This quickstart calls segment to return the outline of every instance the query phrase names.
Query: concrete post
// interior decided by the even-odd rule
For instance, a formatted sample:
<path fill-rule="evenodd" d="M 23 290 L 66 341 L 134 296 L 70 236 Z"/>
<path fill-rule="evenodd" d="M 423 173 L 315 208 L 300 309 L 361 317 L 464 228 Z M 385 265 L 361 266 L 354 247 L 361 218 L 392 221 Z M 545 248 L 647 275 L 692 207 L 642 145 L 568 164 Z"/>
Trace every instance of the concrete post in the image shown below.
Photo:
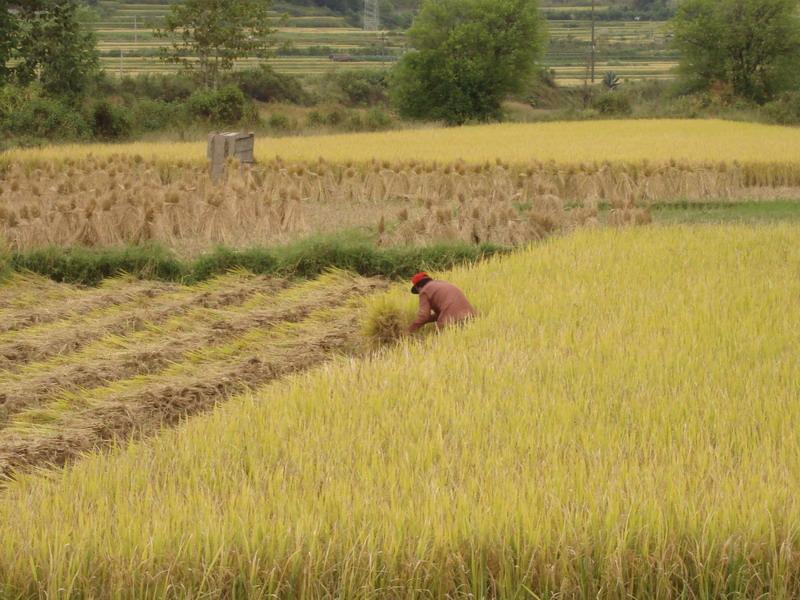
<path fill-rule="evenodd" d="M 208 143 L 207 156 L 210 163 L 210 172 L 212 181 L 217 182 L 224 175 L 226 158 L 231 157 L 237 159 L 242 165 L 254 163 L 254 133 L 226 132 L 222 133 L 213 133 L 208 136 Z"/>

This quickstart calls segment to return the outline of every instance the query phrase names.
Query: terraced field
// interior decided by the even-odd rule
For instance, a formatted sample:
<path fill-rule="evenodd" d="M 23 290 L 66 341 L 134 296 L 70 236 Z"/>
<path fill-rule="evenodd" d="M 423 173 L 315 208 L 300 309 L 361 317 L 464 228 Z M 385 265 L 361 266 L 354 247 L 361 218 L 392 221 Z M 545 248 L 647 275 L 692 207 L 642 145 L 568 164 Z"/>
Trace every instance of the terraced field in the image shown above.
<path fill-rule="evenodd" d="M 404 44 L 402 34 L 368 32 L 348 25 L 342 17 L 313 15 L 289 17 L 274 37 L 278 55 L 269 61 L 280 72 L 302 75 L 318 75 L 332 70 L 374 68 L 388 65 L 394 60 Z M 154 36 L 155 28 L 160 26 L 169 9 L 168 5 L 139 4 L 123 2 L 105 1 L 100 3 L 100 18 L 91 24 L 98 36 L 98 47 L 101 54 L 101 65 L 109 74 L 126 75 L 175 72 L 177 66 L 161 62 L 158 58 L 158 48 L 168 43 Z M 357 51 L 353 61 L 337 62 L 329 60 L 329 54 L 346 54 Z M 260 62 L 256 60 L 243 60 L 236 67 L 243 68 Z M 276 12 L 276 20 L 282 15 Z M 361 58 L 366 54 L 369 59 Z"/>
<path fill-rule="evenodd" d="M 50 464 L 63 465 L 86 451 L 152 433 L 208 408 L 244 390 L 314 365 L 337 353 L 351 353 L 361 348 L 355 306 L 361 296 L 385 287 L 383 282 L 335 272 L 305 283 L 258 277 L 238 271 L 194 287 L 122 279 L 108 280 L 98 289 L 81 289 L 33 276 L 15 276 L 0 285 L 0 477 Z"/>
<path fill-rule="evenodd" d="M 302 75 L 318 75 L 333 71 L 344 70 L 381 68 L 389 65 L 393 61 L 362 61 L 356 60 L 344 62 L 334 62 L 327 58 L 313 57 L 289 57 L 270 59 L 270 63 L 278 72 Z M 152 73 L 168 73 L 177 71 L 177 66 L 161 62 L 154 58 L 136 58 L 124 59 L 121 66 L 119 58 L 101 58 L 101 66 L 108 72 L 115 74 L 132 75 Z M 246 59 L 238 62 L 236 67 L 241 69 L 260 64 L 259 59 Z"/>
<path fill-rule="evenodd" d="M 277 71 L 303 76 L 321 74 L 332 70 L 373 68 L 389 66 L 406 48 L 402 32 L 368 32 L 348 25 L 341 16 L 311 15 L 291 17 L 275 37 L 277 55 L 269 60 Z M 153 37 L 153 28 L 160 24 L 168 9 L 167 5 L 139 4 L 106 0 L 101 3 L 101 18 L 92 24 L 98 34 L 102 66 L 111 74 L 131 74 L 175 71 L 176 66 L 160 62 L 157 57 L 157 48 L 165 42 Z M 670 46 L 666 23 L 643 21 L 600 21 L 596 28 L 598 55 L 596 65 L 597 74 L 612 70 L 623 79 L 669 79 L 678 57 Z M 557 81 L 565 85 L 583 84 L 587 76 L 591 39 L 588 7 L 547 6 L 545 2 L 544 13 L 554 10 L 573 12 L 571 20 L 548 20 L 550 43 L 543 65 L 555 71 Z M 327 56 L 331 54 L 354 54 L 352 62 L 333 62 Z M 249 62 L 242 61 L 240 68 Z"/>

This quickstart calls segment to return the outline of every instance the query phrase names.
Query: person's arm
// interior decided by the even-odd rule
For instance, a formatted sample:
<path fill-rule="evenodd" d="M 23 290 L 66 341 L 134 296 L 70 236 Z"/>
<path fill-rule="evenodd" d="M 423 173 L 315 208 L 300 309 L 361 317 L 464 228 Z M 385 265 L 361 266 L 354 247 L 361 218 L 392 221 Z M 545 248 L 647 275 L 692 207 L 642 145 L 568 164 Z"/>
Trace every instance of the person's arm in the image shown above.
<path fill-rule="evenodd" d="M 436 320 L 436 317 L 432 314 L 430 302 L 426 295 L 422 294 L 419 297 L 419 310 L 416 319 L 409 328 L 409 333 L 413 333 L 428 323 Z"/>

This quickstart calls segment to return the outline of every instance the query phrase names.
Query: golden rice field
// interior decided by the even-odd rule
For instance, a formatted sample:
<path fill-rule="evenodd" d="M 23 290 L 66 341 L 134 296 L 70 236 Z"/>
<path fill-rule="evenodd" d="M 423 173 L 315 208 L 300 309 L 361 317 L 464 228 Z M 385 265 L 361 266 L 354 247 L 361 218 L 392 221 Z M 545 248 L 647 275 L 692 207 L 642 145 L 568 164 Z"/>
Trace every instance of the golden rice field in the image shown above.
<path fill-rule="evenodd" d="M 193 256 L 218 244 L 239 247 L 286 243 L 311 234 L 332 233 L 359 228 L 374 234 L 383 245 L 453 241 L 518 245 L 537 239 L 554 230 L 597 221 L 599 203 L 606 202 L 631 217 L 634 204 L 675 197 L 735 198 L 739 193 L 757 194 L 737 170 L 683 170 L 676 167 L 637 173 L 604 167 L 594 171 L 568 173 L 540 164 L 520 169 L 498 164 L 468 166 L 462 163 L 438 167 L 416 163 L 375 163 L 355 168 L 321 162 L 289 164 L 274 162 L 241 171 L 232 167 L 223 182 L 212 183 L 204 167 L 193 165 L 172 165 L 120 156 L 70 162 L 13 163 L 0 178 L 0 235 L 11 250 L 28 250 L 47 245 L 99 247 L 154 242 Z M 625 216 L 615 213 L 610 220 Z"/>
<path fill-rule="evenodd" d="M 423 244 L 442 241 L 521 245 L 557 230 L 567 230 L 585 224 L 649 222 L 648 208 L 654 205 L 752 200 L 797 199 L 800 195 L 800 170 L 780 165 L 743 165 L 674 163 L 654 164 L 595 163 L 575 166 L 536 162 L 518 166 L 500 161 L 479 164 L 457 163 L 436 165 L 414 161 L 377 161 L 349 166 L 320 160 L 296 163 L 273 161 L 242 170 L 232 166 L 223 181 L 212 183 L 204 165 L 160 162 L 130 155 L 63 160 L 9 162 L 0 177 L 0 236 L 11 251 L 29 250 L 46 245 L 100 247 L 155 242 L 185 255 L 196 255 L 218 244 L 234 247 L 283 244 L 311 235 L 359 229 L 376 237 L 381 245 Z"/>
<path fill-rule="evenodd" d="M 554 161 L 561 164 L 616 162 L 653 162 L 686 161 L 696 163 L 767 163 L 786 164 L 796 168 L 800 161 L 800 129 L 796 128 L 714 120 L 611 120 L 601 121 L 487 125 L 453 128 L 434 128 L 384 132 L 303 137 L 263 138 L 256 142 L 257 158 L 263 161 L 280 157 L 286 161 L 307 161 L 321 158 L 336 162 L 366 162 L 374 160 L 435 162 L 444 163 L 461 160 L 471 163 L 500 160 L 520 164 L 536 161 Z M 53 146 L 37 149 L 12 151 L 5 154 L 7 160 L 48 160 L 79 159 L 87 156 L 106 157 L 117 153 L 171 161 L 205 161 L 206 142 L 164 143 L 139 142 L 119 145 L 98 144 Z"/>
<path fill-rule="evenodd" d="M 640 223 L 649 221 L 647 208 L 658 203 L 793 199 L 800 197 L 800 129 L 718 121 L 601 121 L 593 122 L 497 125 L 360 134 L 260 139 L 257 144 L 258 165 L 244 170 L 231 168 L 225 182 L 213 185 L 206 172 L 204 143 L 150 143 L 60 146 L 5 152 L 0 163 L 0 240 L 14 252 L 49 245 L 103 246 L 155 242 L 186 255 L 197 255 L 217 244 L 239 247 L 290 242 L 304 236 L 359 228 L 375 236 L 382 245 L 452 241 L 520 245 L 551 232 L 589 223 Z M 615 211 L 604 219 L 600 213 L 610 206 Z"/>
<path fill-rule="evenodd" d="M 441 275 L 461 286 L 482 314 L 467 326 L 400 343 L 364 359 L 342 359 L 271 384 L 153 438 L 82 460 L 62 473 L 21 475 L 0 493 L 0 597 L 119 598 L 277 597 L 284 598 L 792 598 L 800 595 L 800 448 L 797 432 L 800 427 L 800 303 L 800 226 L 722 226 L 580 230 L 505 258 Z M 402 285 L 374 304 L 412 311 L 414 299 Z M 6 310 L 19 311 L 25 286 L 1 288 Z M 39 294 L 54 300 L 60 294 L 41 282 Z M 321 285 L 340 285 L 342 274 Z"/>

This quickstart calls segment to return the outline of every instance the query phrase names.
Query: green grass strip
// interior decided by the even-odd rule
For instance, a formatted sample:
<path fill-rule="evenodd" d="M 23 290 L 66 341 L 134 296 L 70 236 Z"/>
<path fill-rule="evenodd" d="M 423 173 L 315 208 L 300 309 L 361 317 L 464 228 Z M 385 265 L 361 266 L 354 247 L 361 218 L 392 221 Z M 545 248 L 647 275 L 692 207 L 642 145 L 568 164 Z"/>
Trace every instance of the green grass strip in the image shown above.
<path fill-rule="evenodd" d="M 424 246 L 379 247 L 364 237 L 327 236 L 310 238 L 286 246 L 238 250 L 220 247 L 193 260 L 182 260 L 169 250 L 155 245 L 148 245 L 98 249 L 75 247 L 49 247 L 23 252 L 11 253 L 8 262 L 10 269 L 20 272 L 30 271 L 60 282 L 97 286 L 104 279 L 126 273 L 140 278 L 189 283 L 201 282 L 234 269 L 243 268 L 255 274 L 307 279 L 316 276 L 331 268 L 343 269 L 365 276 L 380 276 L 390 278 L 408 277 L 420 269 L 444 270 L 460 264 L 477 261 L 510 249 L 492 244 L 473 245 L 461 242 L 450 242 Z"/>

